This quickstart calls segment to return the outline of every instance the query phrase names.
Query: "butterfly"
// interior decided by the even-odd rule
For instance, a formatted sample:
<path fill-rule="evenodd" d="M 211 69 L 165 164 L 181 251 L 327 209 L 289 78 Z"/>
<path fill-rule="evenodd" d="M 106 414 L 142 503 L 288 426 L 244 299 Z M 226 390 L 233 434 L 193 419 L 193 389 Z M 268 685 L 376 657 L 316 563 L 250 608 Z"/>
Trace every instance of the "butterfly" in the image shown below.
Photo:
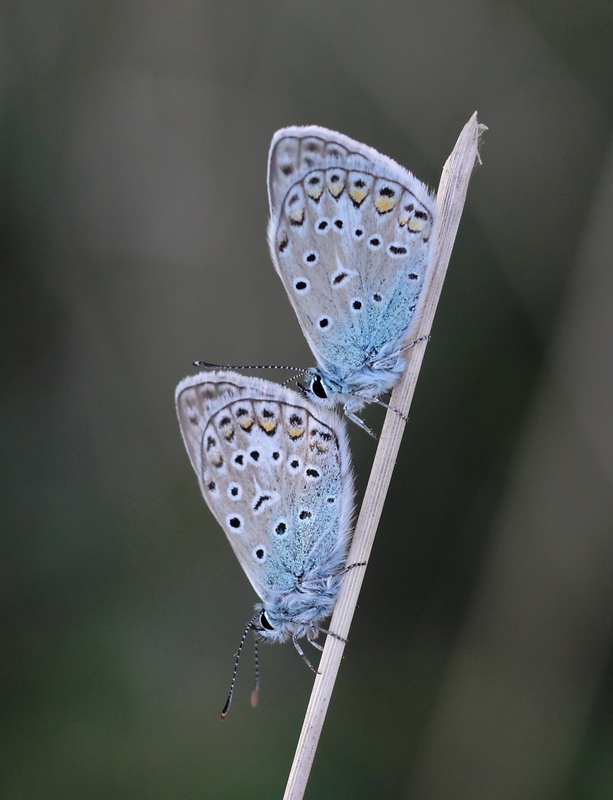
<path fill-rule="evenodd" d="M 331 614 L 341 585 L 351 537 L 353 509 L 353 478 L 345 424 L 333 411 L 313 405 L 306 397 L 275 383 L 230 372 L 203 372 L 183 379 L 176 388 L 176 407 L 183 440 L 207 505 L 223 529 L 240 564 L 262 602 L 258 603 L 242 638 L 239 652 L 250 630 L 260 641 L 281 642 L 291 639 L 300 654 L 311 667 L 297 639 L 303 637 L 320 649 L 316 639 L 322 631 L 321 622 Z M 236 674 L 236 662 L 231 689 L 222 717 L 229 710 Z"/>
<path fill-rule="evenodd" d="M 381 153 L 344 135 L 319 126 L 287 127 L 276 132 L 271 143 L 268 167 L 268 187 L 270 211 L 268 238 L 272 258 L 318 366 L 307 372 L 308 384 L 304 390 L 312 401 L 325 404 L 342 403 L 347 417 L 371 433 L 356 411 L 392 389 L 405 367 L 404 352 L 415 343 L 406 340 L 432 262 L 431 236 L 436 217 L 436 200 L 427 188 L 408 171 Z"/>

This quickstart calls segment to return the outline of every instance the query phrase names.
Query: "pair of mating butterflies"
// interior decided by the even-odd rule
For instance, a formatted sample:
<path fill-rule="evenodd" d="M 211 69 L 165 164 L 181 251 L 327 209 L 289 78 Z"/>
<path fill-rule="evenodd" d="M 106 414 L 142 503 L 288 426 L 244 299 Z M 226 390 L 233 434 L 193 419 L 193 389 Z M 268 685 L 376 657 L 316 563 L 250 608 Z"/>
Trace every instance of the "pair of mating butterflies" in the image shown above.
<path fill-rule="evenodd" d="M 350 540 L 353 509 L 353 483 L 345 424 L 331 408 L 341 402 L 347 417 L 368 430 L 355 412 L 393 387 L 403 370 L 408 331 L 431 263 L 430 239 L 436 212 L 435 200 L 424 185 L 405 169 L 373 149 L 327 129 L 313 126 L 285 128 L 274 135 L 269 155 L 268 183 L 270 205 L 269 242 L 272 257 L 318 366 L 305 372 L 307 383 L 300 394 L 272 382 L 221 371 L 208 371 L 186 378 L 176 388 L 176 403 L 183 439 L 206 502 L 221 525 L 243 569 L 261 599 L 240 643 L 252 629 L 261 640 L 284 641 L 290 638 L 307 662 L 297 639 L 304 636 L 315 646 L 321 622 L 331 614 L 341 585 Z"/>

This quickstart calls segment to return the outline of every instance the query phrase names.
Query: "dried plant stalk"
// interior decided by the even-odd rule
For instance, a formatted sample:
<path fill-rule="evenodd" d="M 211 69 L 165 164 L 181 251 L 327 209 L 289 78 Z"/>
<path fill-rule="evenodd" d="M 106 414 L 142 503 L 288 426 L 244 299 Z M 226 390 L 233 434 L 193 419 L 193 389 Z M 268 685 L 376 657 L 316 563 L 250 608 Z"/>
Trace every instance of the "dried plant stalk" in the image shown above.
<path fill-rule="evenodd" d="M 416 340 L 430 333 L 460 220 L 472 171 L 479 159 L 478 150 L 480 135 L 486 128 L 478 123 L 476 111 L 464 128 L 443 170 L 437 196 L 439 218 L 433 234 L 434 260 L 430 280 L 426 286 L 417 319 L 411 329 L 410 338 Z M 326 641 L 285 792 L 283 800 L 299 800 L 303 797 L 345 646 L 344 642 L 329 635 Z M 397 413 L 389 410 L 386 416 L 348 557 L 348 564 L 357 564 L 368 561 L 406 423 Z M 356 568 L 349 571 L 344 580 L 330 625 L 330 630 L 347 639 L 366 568 Z M 422 341 L 408 351 L 407 368 L 391 397 L 390 404 L 408 416 L 410 406 L 428 341 Z"/>

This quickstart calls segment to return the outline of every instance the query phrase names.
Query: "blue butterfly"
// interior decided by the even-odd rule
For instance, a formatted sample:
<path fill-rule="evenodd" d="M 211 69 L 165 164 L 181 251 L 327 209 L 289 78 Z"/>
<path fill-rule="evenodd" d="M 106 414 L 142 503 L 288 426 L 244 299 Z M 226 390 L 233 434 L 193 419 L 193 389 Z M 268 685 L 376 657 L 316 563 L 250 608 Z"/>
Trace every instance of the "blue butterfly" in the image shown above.
<path fill-rule="evenodd" d="M 331 410 L 315 406 L 306 397 L 272 382 L 228 372 L 206 372 L 185 378 L 176 388 L 176 407 L 183 439 L 205 500 L 224 532 L 260 600 L 240 642 L 239 653 L 250 630 L 258 640 L 280 643 L 291 638 L 299 654 L 311 666 L 297 640 L 302 637 L 321 649 L 315 640 L 324 631 L 320 623 L 332 613 L 342 581 L 352 530 L 353 500 L 353 480 L 347 436 L 343 420 Z M 236 675 L 236 664 L 230 692 L 222 717 L 228 712 Z"/>
<path fill-rule="evenodd" d="M 342 134 L 320 127 L 285 127 L 274 134 L 269 155 L 268 180 L 270 211 L 268 238 L 272 258 L 318 366 L 307 372 L 308 384 L 305 390 L 311 400 L 325 404 L 342 403 L 347 416 L 369 432 L 368 426 L 355 414 L 368 402 L 379 402 L 378 396 L 392 389 L 405 367 L 404 352 L 415 343 L 408 341 L 409 331 L 432 260 L 431 236 L 436 217 L 436 200 L 425 186 L 404 168 L 377 151 Z"/>

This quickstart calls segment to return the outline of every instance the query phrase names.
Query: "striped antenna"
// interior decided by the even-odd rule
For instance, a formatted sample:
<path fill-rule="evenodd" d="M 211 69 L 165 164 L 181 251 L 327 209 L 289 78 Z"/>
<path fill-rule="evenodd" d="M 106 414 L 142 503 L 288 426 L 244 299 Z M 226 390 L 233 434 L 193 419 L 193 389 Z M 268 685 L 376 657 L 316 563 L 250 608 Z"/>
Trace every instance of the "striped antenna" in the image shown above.
<path fill-rule="evenodd" d="M 259 610 L 250 621 L 247 626 L 241 638 L 237 652 L 235 655 L 235 659 L 230 689 L 227 699 L 220 716 L 222 720 L 226 718 L 230 708 L 233 696 L 236 681 L 238 665 L 243 646 L 250 631 L 255 628 L 256 622 L 262 614 Z M 256 643 L 256 676 L 254 689 L 252 693 L 252 707 L 257 703 L 257 696 L 259 688 L 259 670 L 257 652 L 257 640 Z M 255 704 L 254 701 L 254 694 L 255 696 Z"/>

